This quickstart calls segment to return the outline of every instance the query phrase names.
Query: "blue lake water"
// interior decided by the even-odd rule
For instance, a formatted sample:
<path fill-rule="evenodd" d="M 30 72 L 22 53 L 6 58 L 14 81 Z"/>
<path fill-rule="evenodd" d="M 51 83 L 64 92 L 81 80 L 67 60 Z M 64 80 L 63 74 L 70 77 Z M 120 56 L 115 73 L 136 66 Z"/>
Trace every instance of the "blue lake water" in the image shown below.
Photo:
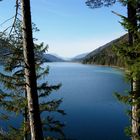
<path fill-rule="evenodd" d="M 49 81 L 50 84 L 62 83 L 62 87 L 57 91 L 55 92 L 49 97 L 50 99 L 63 98 L 63 102 L 61 105 L 61 109 L 64 109 L 67 114 L 68 115 L 62 116 L 61 115 L 55 116 L 65 122 L 66 126 L 64 130 L 68 138 L 72 140 L 129 140 L 129 138 L 125 136 L 124 132 L 124 128 L 129 125 L 129 120 L 125 112 L 127 108 L 126 105 L 124 105 L 117 100 L 114 95 L 114 92 L 119 92 L 123 93 L 129 89 L 129 84 L 124 82 L 124 76 L 123 71 L 113 68 L 101 66 L 87 65 L 80 64 L 76 63 L 48 63 L 44 65 L 45 67 L 49 65 L 50 69 L 49 74 L 45 79 Z M 0 125 L 8 125 L 4 123 L 0 121 Z M 16 123 L 20 122 L 22 118 L 20 118 Z M 11 122 L 14 124 L 13 119 Z"/>
<path fill-rule="evenodd" d="M 66 116 L 62 117 L 66 125 L 65 132 L 68 137 L 75 140 L 129 140 L 129 138 L 125 136 L 124 132 L 124 128 L 129 125 L 129 120 L 125 112 L 127 108 L 126 105 L 121 104 L 114 96 L 114 92 L 119 92 L 123 93 L 125 91 L 129 89 L 129 84 L 124 82 L 124 75 L 122 71 L 117 69 L 108 67 L 100 66 L 86 65 L 75 63 L 48 63 L 50 70 L 48 78 L 49 83 L 62 83 L 62 87 L 52 96 L 49 98 L 63 97 L 63 102 L 60 108 L 64 109 L 67 114 Z"/>

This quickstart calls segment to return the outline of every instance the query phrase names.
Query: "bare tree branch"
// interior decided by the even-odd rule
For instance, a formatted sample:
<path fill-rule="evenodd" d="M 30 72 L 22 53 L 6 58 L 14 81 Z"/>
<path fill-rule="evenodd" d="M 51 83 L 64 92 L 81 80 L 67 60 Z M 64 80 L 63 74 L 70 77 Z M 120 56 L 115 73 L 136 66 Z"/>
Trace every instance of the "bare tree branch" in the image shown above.
<path fill-rule="evenodd" d="M 14 18 L 14 16 L 10 18 L 1 23 L 0 26 L 1 26 L 10 20 Z"/>
<path fill-rule="evenodd" d="M 4 35 L 7 30 L 13 26 L 10 26 L 8 27 L 1 33 L 0 38 Z"/>
<path fill-rule="evenodd" d="M 112 13 L 124 19 L 126 19 L 126 17 L 114 11 L 112 11 Z"/>
<path fill-rule="evenodd" d="M 1 31 L 0 37 L 2 37 L 9 28 L 11 28 L 9 33 L 9 37 L 10 36 L 13 30 L 16 23 L 16 21 L 19 14 L 21 16 L 18 12 L 20 4 L 19 6 L 19 0 L 16 0 L 16 6 L 15 4 L 16 9 L 15 14 L 14 16 L 6 20 L 2 23 L 0 25 L 1 26 L 10 20 L 14 18 L 13 24 L 5 29 L 2 33 Z M 2 0 L 0 0 L 0 1 L 1 1 Z"/>
<path fill-rule="evenodd" d="M 19 4 L 19 0 L 16 0 L 16 12 L 14 18 L 14 19 L 11 30 L 10 30 L 9 35 L 10 37 L 11 32 L 12 32 L 16 22 L 18 14 Z"/>

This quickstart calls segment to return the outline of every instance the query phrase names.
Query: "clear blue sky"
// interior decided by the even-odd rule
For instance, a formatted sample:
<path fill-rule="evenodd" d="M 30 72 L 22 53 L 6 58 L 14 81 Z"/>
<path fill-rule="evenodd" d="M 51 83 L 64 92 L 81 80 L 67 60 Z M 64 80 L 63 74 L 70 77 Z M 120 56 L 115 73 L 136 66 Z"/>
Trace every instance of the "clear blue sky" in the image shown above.
<path fill-rule="evenodd" d="M 39 39 L 39 42 L 43 42 L 49 45 L 48 53 L 54 53 L 64 57 L 71 57 L 81 53 L 89 52 L 102 45 L 114 39 L 119 37 L 125 33 L 125 31 L 121 25 L 119 24 L 120 18 L 115 15 L 111 12 L 112 10 L 124 15 L 126 15 L 126 8 L 117 3 L 117 4 L 109 8 L 92 9 L 88 8 L 85 4 L 85 0 L 31 0 L 32 20 L 37 26 L 41 31 L 34 35 Z M 5 0 L 2 2 L 0 2 L 0 24 L 6 19 L 14 15 L 15 7 L 14 9 L 15 0 Z M 0 30 L 3 30 L 10 22 L 6 24 L 1 26 L 0 25 Z"/>

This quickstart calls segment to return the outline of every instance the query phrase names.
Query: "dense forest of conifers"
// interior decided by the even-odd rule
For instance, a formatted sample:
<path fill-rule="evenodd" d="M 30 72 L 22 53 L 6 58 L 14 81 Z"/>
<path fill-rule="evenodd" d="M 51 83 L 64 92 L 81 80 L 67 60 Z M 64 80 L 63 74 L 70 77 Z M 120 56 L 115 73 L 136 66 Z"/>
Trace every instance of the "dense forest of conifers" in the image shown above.
<path fill-rule="evenodd" d="M 118 56 L 117 51 L 117 47 L 118 49 L 121 45 L 122 44 L 127 42 L 128 35 L 125 35 L 121 37 L 115 40 L 114 40 L 107 44 L 88 54 L 82 61 L 84 64 L 90 64 L 105 65 L 112 66 L 125 67 L 125 62 L 123 58 Z"/>

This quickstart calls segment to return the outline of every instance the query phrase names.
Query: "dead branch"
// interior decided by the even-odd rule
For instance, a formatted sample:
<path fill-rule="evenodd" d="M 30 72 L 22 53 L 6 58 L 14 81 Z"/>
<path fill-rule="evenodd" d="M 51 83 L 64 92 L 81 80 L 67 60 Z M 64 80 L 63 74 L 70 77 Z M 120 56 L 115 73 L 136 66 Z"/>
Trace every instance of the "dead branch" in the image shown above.
<path fill-rule="evenodd" d="M 12 32 L 16 22 L 18 14 L 19 4 L 19 0 L 16 0 L 16 10 L 15 14 L 14 19 L 11 30 L 10 30 L 9 35 L 9 37 Z"/>

